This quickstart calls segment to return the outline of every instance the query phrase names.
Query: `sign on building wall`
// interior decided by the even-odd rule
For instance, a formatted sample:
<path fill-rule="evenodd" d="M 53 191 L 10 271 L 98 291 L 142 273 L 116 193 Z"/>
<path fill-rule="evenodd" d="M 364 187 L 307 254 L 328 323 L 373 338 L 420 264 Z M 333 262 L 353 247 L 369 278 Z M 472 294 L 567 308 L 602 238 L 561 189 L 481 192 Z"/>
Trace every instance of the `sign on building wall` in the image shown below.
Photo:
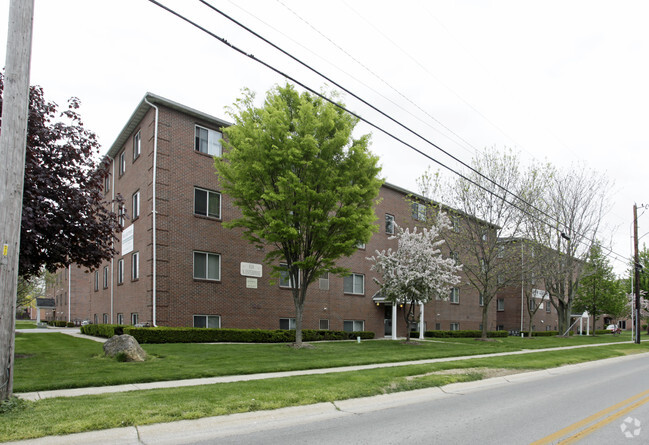
<path fill-rule="evenodd" d="M 240 272 L 242 276 L 261 278 L 262 276 L 262 264 L 250 263 L 244 262 L 240 262 Z"/>
<path fill-rule="evenodd" d="M 130 225 L 129 227 L 125 228 L 122 232 L 122 255 L 125 255 L 133 251 L 134 235 L 134 226 Z"/>
<path fill-rule="evenodd" d="M 257 278 L 251 278 L 247 277 L 246 280 L 246 288 L 257 289 Z"/>

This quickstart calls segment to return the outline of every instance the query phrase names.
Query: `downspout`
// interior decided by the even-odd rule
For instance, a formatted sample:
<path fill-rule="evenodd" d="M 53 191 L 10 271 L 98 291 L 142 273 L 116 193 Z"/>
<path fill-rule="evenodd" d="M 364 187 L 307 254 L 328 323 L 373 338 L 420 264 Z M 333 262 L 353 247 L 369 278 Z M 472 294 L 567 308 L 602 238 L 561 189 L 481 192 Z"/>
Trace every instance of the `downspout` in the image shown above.
<path fill-rule="evenodd" d="M 110 261 L 110 314 L 111 324 L 113 324 L 114 300 L 114 255 Z M 115 160 L 113 157 L 111 160 L 111 180 L 112 184 L 110 184 L 111 188 L 111 212 L 114 212 L 115 188 L 115 177 L 114 173 L 115 167 Z M 114 249 L 114 240 L 112 240 L 111 245 Z"/>
<path fill-rule="evenodd" d="M 158 134 L 159 111 L 158 107 L 149 102 L 145 96 L 144 101 L 153 108 L 155 109 L 154 138 L 153 166 L 152 185 L 152 325 L 157 327 L 156 318 L 157 276 L 157 255 L 156 232 L 156 217 L 157 213 L 156 206 L 156 191 L 157 169 Z"/>

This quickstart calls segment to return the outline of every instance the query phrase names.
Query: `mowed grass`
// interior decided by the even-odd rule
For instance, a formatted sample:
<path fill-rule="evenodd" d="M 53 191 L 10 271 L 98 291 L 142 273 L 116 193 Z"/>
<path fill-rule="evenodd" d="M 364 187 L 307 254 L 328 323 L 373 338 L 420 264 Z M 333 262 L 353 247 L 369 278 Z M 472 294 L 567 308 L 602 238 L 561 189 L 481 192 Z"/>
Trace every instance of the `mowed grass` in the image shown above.
<path fill-rule="evenodd" d="M 485 342 L 468 339 L 445 339 L 438 341 L 423 341 L 410 346 L 400 341 L 380 340 L 357 342 L 327 342 L 315 343 L 312 349 L 295 349 L 285 344 L 180 344 L 142 345 L 151 358 L 144 363 L 123 363 L 104 357 L 101 343 L 57 333 L 18 333 L 16 337 L 16 354 L 14 378 L 14 392 L 26 392 L 70 388 L 207 377 L 322 368 L 464 356 L 553 347 L 584 345 L 625 339 L 611 336 L 562 338 L 544 337 L 525 339 L 511 337 Z"/>
<path fill-rule="evenodd" d="M 35 321 L 27 320 L 16 320 L 15 324 L 15 329 L 33 329 L 37 328 L 36 322 Z"/>
<path fill-rule="evenodd" d="M 110 394 L 69 398 L 46 399 L 35 402 L 24 402 L 24 407 L 0 415 L 0 440 L 15 440 L 135 425 L 140 425 L 287 407 L 334 401 L 437 386 L 457 382 L 481 379 L 488 368 L 539 369 L 649 351 L 649 345 L 627 343 L 559 351 L 538 352 L 511 356 L 489 357 L 430 364 L 424 364 L 307 376 L 277 378 L 264 380 Z M 473 368 L 462 374 L 430 374 L 436 372 L 459 368 Z M 388 346 L 390 342 L 376 342 Z M 405 346 L 414 350 L 419 346 Z"/>

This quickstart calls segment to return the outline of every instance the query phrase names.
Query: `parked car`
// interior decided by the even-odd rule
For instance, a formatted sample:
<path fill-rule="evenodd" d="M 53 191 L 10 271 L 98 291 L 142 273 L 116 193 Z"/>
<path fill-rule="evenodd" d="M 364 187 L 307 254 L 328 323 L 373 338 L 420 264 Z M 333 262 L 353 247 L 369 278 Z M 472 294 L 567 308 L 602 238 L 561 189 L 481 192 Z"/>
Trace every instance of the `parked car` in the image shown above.
<path fill-rule="evenodd" d="M 613 335 L 622 333 L 621 332 L 621 330 L 617 325 L 613 324 L 611 324 L 606 327 L 606 330 L 611 332 Z"/>

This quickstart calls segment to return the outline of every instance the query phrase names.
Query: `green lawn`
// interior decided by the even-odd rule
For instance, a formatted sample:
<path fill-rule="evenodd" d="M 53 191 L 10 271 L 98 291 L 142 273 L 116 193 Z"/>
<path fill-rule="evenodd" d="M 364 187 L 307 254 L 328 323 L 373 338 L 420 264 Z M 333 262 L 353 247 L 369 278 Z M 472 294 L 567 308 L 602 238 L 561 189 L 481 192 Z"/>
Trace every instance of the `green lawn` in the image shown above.
<path fill-rule="evenodd" d="M 647 351 L 649 345 L 627 343 L 563 351 L 540 352 L 504 357 L 488 357 L 450 362 L 308 376 L 290 377 L 254 381 L 88 396 L 48 399 L 32 402 L 22 402 L 22 407 L 0 415 L 0 441 L 14 440 L 134 425 L 140 425 L 302 405 L 346 399 L 443 385 L 454 382 L 481 379 L 484 372 L 480 369 L 472 369 L 465 374 L 439 375 L 430 372 L 459 368 L 486 368 L 539 369 Z M 395 355 L 395 350 L 427 350 L 427 346 L 406 346 L 391 342 L 367 342 L 375 351 Z M 261 345 L 274 352 L 276 358 L 289 357 L 306 352 L 302 357 L 307 359 L 326 351 L 319 343 L 314 351 L 296 351 L 286 347 L 278 351 L 271 345 Z M 363 344 L 337 343 L 337 353 L 345 354 L 349 351 L 363 351 Z M 58 366 L 56 373 L 45 374 L 40 378 L 52 378 L 66 367 Z M 126 369 L 133 369 L 129 363 L 118 363 Z M 218 357 L 220 351 L 215 347 L 211 352 Z M 334 349 L 327 349 L 325 354 L 331 357 Z M 191 351 L 195 345 L 183 345 Z M 91 360 L 107 361 L 91 356 Z M 461 342 L 454 346 L 465 347 Z M 165 345 L 169 349 L 177 345 Z"/>
<path fill-rule="evenodd" d="M 445 339 L 433 342 L 425 341 L 417 345 L 406 345 L 401 341 L 380 340 L 356 342 L 329 342 L 315 343 L 313 349 L 294 349 L 285 344 L 176 344 L 142 345 L 152 359 L 141 363 L 121 363 L 103 356 L 102 344 L 89 340 L 81 339 L 58 333 L 37 334 L 24 333 L 16 335 L 16 356 L 14 378 L 14 392 L 21 392 L 80 387 L 114 385 L 118 384 L 257 373 L 404 361 L 502 352 L 562 346 L 569 346 L 618 341 L 626 338 L 609 336 L 560 338 L 544 337 L 525 339 L 510 337 L 487 342 L 477 341 L 473 339 Z M 55 379 L 51 372 L 56 369 Z"/>
<path fill-rule="evenodd" d="M 35 321 L 29 320 L 16 320 L 16 324 L 15 329 L 33 329 L 37 328 L 36 323 Z"/>

